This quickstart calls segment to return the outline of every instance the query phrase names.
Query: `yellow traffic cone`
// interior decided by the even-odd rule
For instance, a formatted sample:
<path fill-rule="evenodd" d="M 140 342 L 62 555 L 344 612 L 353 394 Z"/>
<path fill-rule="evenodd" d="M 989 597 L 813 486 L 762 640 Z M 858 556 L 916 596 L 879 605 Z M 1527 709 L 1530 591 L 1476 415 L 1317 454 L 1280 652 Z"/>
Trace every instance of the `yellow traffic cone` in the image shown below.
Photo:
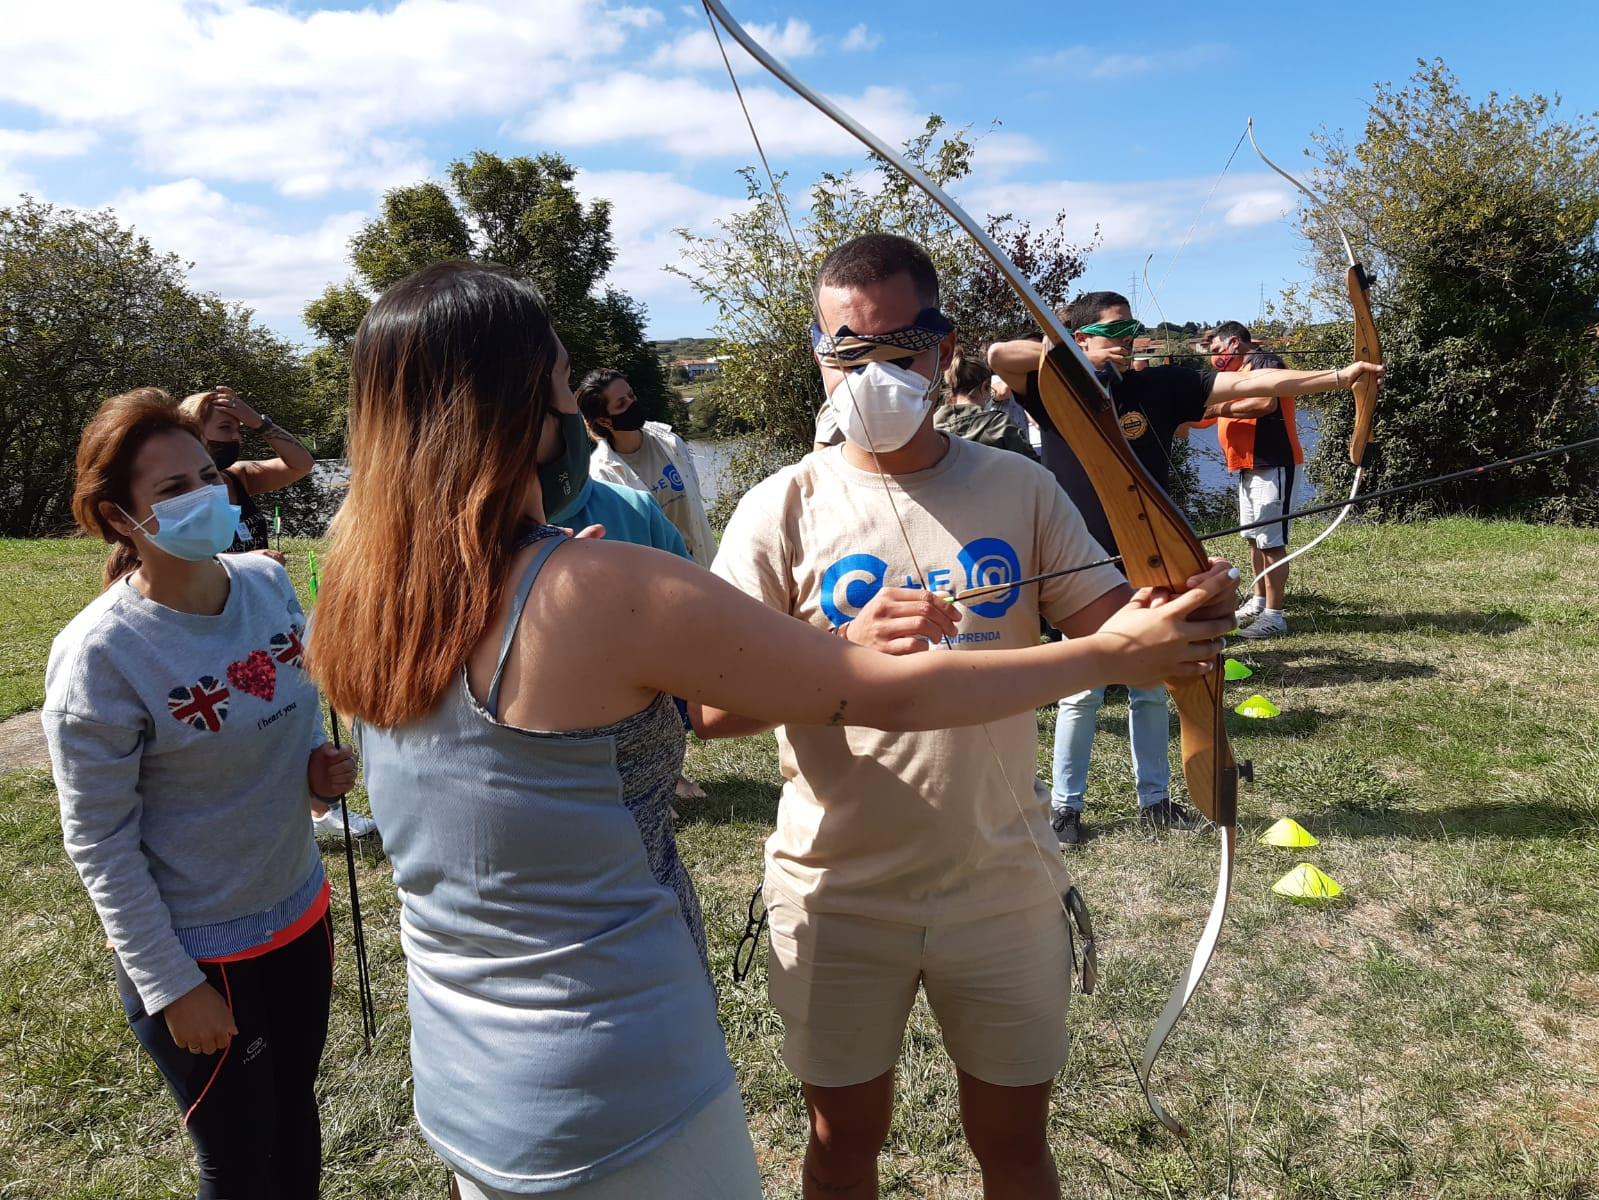
<path fill-rule="evenodd" d="M 1243 702 L 1235 708 L 1235 712 L 1243 716 L 1260 719 L 1270 719 L 1280 715 L 1280 710 L 1262 695 L 1256 694 Z"/>
<path fill-rule="evenodd" d="M 1336 881 L 1309 863 L 1301 863 L 1275 883 L 1272 888 L 1274 892 L 1297 901 L 1321 901 L 1335 898 L 1341 894 L 1342 888 Z"/>
<path fill-rule="evenodd" d="M 1259 839 L 1260 844 L 1282 847 L 1306 847 L 1318 845 L 1319 840 L 1292 818 L 1283 818 L 1271 826 Z"/>

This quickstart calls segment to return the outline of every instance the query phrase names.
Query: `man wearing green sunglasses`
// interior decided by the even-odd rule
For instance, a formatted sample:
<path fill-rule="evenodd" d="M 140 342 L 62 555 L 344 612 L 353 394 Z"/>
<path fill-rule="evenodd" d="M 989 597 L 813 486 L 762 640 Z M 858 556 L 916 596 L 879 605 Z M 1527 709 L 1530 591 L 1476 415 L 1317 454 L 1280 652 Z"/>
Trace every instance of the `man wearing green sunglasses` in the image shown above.
<path fill-rule="evenodd" d="M 1382 375 L 1382 366 L 1359 361 L 1335 371 L 1254 370 L 1246 374 L 1174 365 L 1131 371 L 1132 342 L 1142 328 L 1122 294 L 1102 290 L 1081 295 L 1057 313 L 1108 386 L 1123 432 L 1142 465 L 1163 488 L 1169 488 L 1172 439 L 1180 426 L 1218 418 L 1255 418 L 1274 412 L 1278 397 L 1346 389 L 1365 374 Z M 1117 552 L 1103 508 L 1081 463 L 1055 429 L 1039 398 L 1037 375 L 1042 350 L 1037 340 L 1024 339 L 992 345 L 988 360 L 1042 430 L 1041 457 L 1082 514 L 1088 529 L 1106 550 Z M 1165 688 L 1129 689 L 1129 730 L 1141 823 L 1150 828 L 1193 830 L 1204 820 L 1170 798 L 1169 721 Z M 1081 841 L 1090 748 L 1104 688 L 1063 697 L 1058 707 L 1052 792 L 1052 821 L 1062 850 Z"/>

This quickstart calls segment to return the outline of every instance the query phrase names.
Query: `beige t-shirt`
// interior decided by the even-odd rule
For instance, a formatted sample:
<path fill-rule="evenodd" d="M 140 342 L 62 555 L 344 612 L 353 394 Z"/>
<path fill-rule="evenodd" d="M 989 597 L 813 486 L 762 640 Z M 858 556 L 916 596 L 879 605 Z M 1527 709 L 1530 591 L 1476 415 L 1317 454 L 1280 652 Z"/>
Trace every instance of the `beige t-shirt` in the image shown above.
<path fill-rule="evenodd" d="M 843 912 L 922 925 L 982 918 L 1036 904 L 1066 882 L 1044 804 L 1033 793 L 1038 748 L 1035 713 L 1027 712 L 988 725 L 918 733 L 888 733 L 862 727 L 785 726 L 777 731 L 784 785 L 775 831 L 767 842 L 767 880 L 810 911 Z M 920 586 L 881 477 L 849 467 L 838 446 L 814 453 L 756 486 L 743 498 L 723 537 L 713 571 L 763 603 L 824 629 L 846 623 L 884 586 Z M 1024 457 L 950 437 L 945 458 L 928 470 L 887 480 L 928 587 L 953 591 L 1029 576 L 1106 557 L 1051 474 Z M 1107 566 L 974 600 L 964 608 L 955 645 L 934 647 L 931 654 L 1033 646 L 1040 640 L 1039 614 L 1056 624 L 1124 581 Z"/>
<path fill-rule="evenodd" d="M 667 445 L 663 440 L 646 429 L 639 449 L 631 454 L 616 453 L 639 478 L 682 536 L 693 555 L 697 533 L 691 499 Z"/>

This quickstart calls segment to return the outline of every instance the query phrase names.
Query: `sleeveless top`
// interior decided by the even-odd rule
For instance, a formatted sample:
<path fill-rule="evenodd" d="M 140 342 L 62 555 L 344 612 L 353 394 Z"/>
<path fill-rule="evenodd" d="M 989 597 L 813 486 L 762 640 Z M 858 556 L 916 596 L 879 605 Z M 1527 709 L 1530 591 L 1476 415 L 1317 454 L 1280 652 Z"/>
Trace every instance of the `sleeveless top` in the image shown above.
<path fill-rule="evenodd" d="M 240 553 L 270 548 L 271 520 L 253 498 L 243 480 L 229 470 L 222 472 L 228 482 L 231 503 L 237 503 L 240 509 L 240 517 L 236 528 L 234 541 L 224 553 Z"/>
<path fill-rule="evenodd" d="M 697 901 L 677 854 L 666 808 L 683 756 L 683 729 L 668 695 L 610 725 L 578 731 L 537 733 L 497 721 L 500 682 L 528 595 L 544 562 L 563 537 L 548 529 L 534 533 L 543 544 L 517 586 L 486 701 L 480 706 L 468 690 L 465 670 L 430 713 L 401 727 L 358 729 L 371 806 L 382 829 L 401 902 L 401 936 L 407 959 L 415 1110 L 423 1135 L 451 1166 L 484 1183 L 519 1194 L 555 1191 L 600 1177 L 646 1155 L 734 1082 L 706 970 Z"/>

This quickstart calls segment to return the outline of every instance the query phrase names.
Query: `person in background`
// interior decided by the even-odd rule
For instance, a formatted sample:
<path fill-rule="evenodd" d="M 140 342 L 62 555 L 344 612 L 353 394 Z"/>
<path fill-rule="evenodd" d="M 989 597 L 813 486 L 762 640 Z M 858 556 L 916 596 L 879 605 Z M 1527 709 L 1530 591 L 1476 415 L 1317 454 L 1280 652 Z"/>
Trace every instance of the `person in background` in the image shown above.
<path fill-rule="evenodd" d="M 1172 440 L 1180 426 L 1218 417 L 1259 417 L 1274 411 L 1279 396 L 1348 388 L 1364 374 L 1382 375 L 1381 365 L 1357 362 L 1334 371 L 1263 370 L 1246 374 L 1172 365 L 1129 371 L 1133 342 L 1141 327 L 1124 295 L 1102 291 L 1081 294 L 1059 312 L 1060 319 L 1107 384 L 1123 434 L 1143 467 L 1162 488 L 1169 487 Z M 1104 510 L 1084 468 L 1050 420 L 1037 391 L 1041 344 L 1027 338 L 992 345 L 989 364 L 1012 384 L 1024 406 L 1044 430 L 1042 458 L 1084 516 L 1090 531 L 1107 550 L 1115 545 Z M 1129 730 L 1141 824 L 1156 828 L 1194 830 L 1204 820 L 1170 797 L 1169 718 L 1164 687 L 1130 691 Z M 1103 688 L 1065 696 L 1059 703 L 1055 749 L 1053 800 L 1055 830 L 1063 850 L 1080 842 L 1090 754 Z"/>
<path fill-rule="evenodd" d="M 1229 471 L 1238 473 L 1239 524 L 1282 518 L 1278 522 L 1240 535 L 1250 544 L 1253 591 L 1235 614 L 1240 626 L 1239 637 L 1252 641 L 1279 637 L 1289 633 L 1283 607 L 1289 566 L 1283 562 L 1288 553 L 1289 521 L 1297 467 L 1303 464 L 1303 453 L 1297 434 L 1293 395 L 1283 395 L 1273 411 L 1254 418 L 1219 418 L 1199 425 L 1215 424 Z M 1233 320 L 1220 324 L 1211 335 L 1212 364 L 1219 371 L 1283 370 L 1284 360 L 1255 343 L 1247 326 Z"/>
<path fill-rule="evenodd" d="M 599 368 L 586 374 L 577 392 L 577 405 L 595 442 L 589 468 L 596 481 L 637 490 L 651 497 L 662 509 L 678 533 L 691 558 L 704 568 L 715 559 L 716 541 L 704 505 L 696 468 L 685 442 L 662 422 L 647 422 L 628 381 L 618 372 Z M 700 784 L 682 774 L 675 785 L 675 797 L 682 800 L 704 799 L 706 794 Z M 685 731 L 690 728 L 685 702 L 678 703 Z"/>
<path fill-rule="evenodd" d="M 716 540 L 705 509 L 699 479 L 686 443 L 664 423 L 647 421 L 627 380 L 616 371 L 592 370 L 583 380 L 576 395 L 579 408 L 596 443 L 589 470 L 596 479 L 637 489 L 652 496 L 678 530 L 689 553 L 698 564 L 708 568 L 716 554 Z"/>
<path fill-rule="evenodd" d="M 121 1001 L 135 1035 L 166 1080 L 198 1157 L 201 1200 L 311 1200 L 318 1194 L 321 1150 L 315 1081 L 327 1031 L 333 960 L 328 883 L 304 817 L 306 799 L 344 793 L 356 779 L 351 753 L 324 745 L 318 694 L 303 667 L 304 614 L 283 567 L 259 555 L 226 555 L 240 515 L 196 427 L 158 389 L 144 388 L 106 400 L 85 430 L 77 452 L 73 513 L 84 532 L 116 546 L 104 572 L 105 590 L 67 625 L 51 645 L 42 718 L 60 801 L 64 842 L 110 939 Z"/>
<path fill-rule="evenodd" d="M 272 517 L 254 498 L 287 487 L 308 476 L 315 462 L 311 454 L 293 434 L 253 408 L 230 387 L 219 386 L 208 391 L 192 394 L 178 404 L 179 413 L 202 430 L 206 447 L 222 476 L 230 501 L 241 510 L 235 534 L 225 554 L 259 553 L 282 565 L 285 559 L 271 544 Z M 333 843 L 342 841 L 346 815 L 343 799 L 311 798 L 311 823 L 318 841 Z M 243 429 L 254 431 L 279 453 L 274 459 L 240 459 Z M 379 832 L 375 821 L 352 808 L 347 814 L 351 837 L 364 839 Z"/>
<path fill-rule="evenodd" d="M 1040 458 L 1041 431 L 1037 423 L 1025 410 L 1016 398 L 1013 389 L 1001 376 L 994 374 L 990 376 L 990 389 L 995 407 L 1003 411 L 1024 434 L 1034 458 Z M 986 362 L 987 354 L 986 348 L 983 354 Z"/>
<path fill-rule="evenodd" d="M 1002 409 L 995 404 L 990 388 L 992 374 L 984 359 L 970 355 L 957 346 L 949 366 L 944 372 L 945 400 L 934 412 L 933 423 L 935 429 L 976 442 L 1033 457 L 1022 432 Z"/>
<path fill-rule="evenodd" d="M 569 389 L 556 397 L 554 407 L 561 434 L 561 447 L 556 459 L 540 468 L 541 484 L 549 506 L 548 520 L 551 525 L 598 532 L 612 540 L 651 547 L 692 560 L 680 533 L 647 491 L 591 477 L 591 445 L 578 402 Z M 697 783 L 680 773 L 673 790 L 677 800 L 704 799 L 706 794 Z M 675 701 L 686 732 L 689 725 L 686 701 Z"/>
<path fill-rule="evenodd" d="M 307 476 L 315 463 L 311 454 L 294 435 L 251 406 L 230 387 L 220 386 L 188 396 L 177 406 L 184 417 L 201 427 L 208 452 L 224 475 L 230 501 L 241 509 L 241 515 L 229 553 L 264 552 L 282 564 L 283 558 L 271 547 L 272 517 L 255 498 L 292 485 Z M 242 431 L 247 429 L 259 435 L 278 455 L 269 459 L 241 459 Z"/>
<path fill-rule="evenodd" d="M 351 490 L 333 525 L 308 658 L 332 706 L 355 717 L 370 793 L 394 868 L 408 976 L 415 1119 L 468 1200 L 554 1193 L 573 1199 L 758 1200 L 760 1177 L 710 985 L 692 886 L 678 854 L 667 810 L 684 746 L 671 695 L 746 713 L 767 723 L 935 729 L 1017 713 L 1095 678 L 1109 660 L 1137 679 L 1202 674 L 1230 620 L 1230 588 L 1207 574 L 1202 589 L 1170 597 L 1151 593 L 1117 609 L 1099 636 L 996 653 L 889 655 L 863 649 L 758 604 L 706 571 L 663 552 L 601 538 L 572 538 L 546 524 L 542 470 L 562 455 L 561 397 L 569 389 L 567 356 L 538 288 L 505 268 L 440 262 L 397 282 L 372 305 L 353 341 L 351 371 Z M 1222 622 L 1194 617 L 1220 598 L 1229 612 Z M 400 447 L 414 455 L 405 472 L 392 469 Z M 649 612 L 639 606 L 639 580 L 649 580 Z"/>

